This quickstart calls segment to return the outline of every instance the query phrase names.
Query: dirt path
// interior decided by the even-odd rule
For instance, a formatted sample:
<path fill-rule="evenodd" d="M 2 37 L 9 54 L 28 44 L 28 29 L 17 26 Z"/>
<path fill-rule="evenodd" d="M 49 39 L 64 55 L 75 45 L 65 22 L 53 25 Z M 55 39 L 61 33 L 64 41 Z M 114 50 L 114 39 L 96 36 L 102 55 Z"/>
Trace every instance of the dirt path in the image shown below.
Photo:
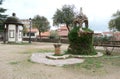
<path fill-rule="evenodd" d="M 8 45 L 0 44 L 0 79 L 120 79 L 119 75 L 120 73 L 120 69 L 119 67 L 117 68 L 113 66 L 105 67 L 104 68 L 99 70 L 99 69 L 95 71 L 91 70 L 87 70 L 82 68 L 78 69 L 76 69 L 73 67 L 62 67 L 50 66 L 42 64 L 33 63 L 29 61 L 29 56 L 30 58 L 31 54 L 25 53 L 22 52 L 37 50 L 40 49 L 48 49 L 53 50 L 54 48 L 52 43 L 35 43 L 31 45 Z M 67 49 L 68 45 L 67 44 L 63 44 L 62 46 L 62 50 L 63 50 Z"/>

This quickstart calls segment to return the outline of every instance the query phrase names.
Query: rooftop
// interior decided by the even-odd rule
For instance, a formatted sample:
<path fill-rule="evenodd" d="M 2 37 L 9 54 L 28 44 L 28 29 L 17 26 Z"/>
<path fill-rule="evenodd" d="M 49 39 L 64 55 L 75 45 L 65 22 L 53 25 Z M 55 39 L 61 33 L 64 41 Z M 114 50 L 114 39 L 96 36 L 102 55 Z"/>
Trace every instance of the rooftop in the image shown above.
<path fill-rule="evenodd" d="M 23 25 L 19 19 L 18 16 L 17 18 L 15 13 L 13 13 L 12 16 L 8 17 L 5 22 L 5 24 L 16 24 Z"/>

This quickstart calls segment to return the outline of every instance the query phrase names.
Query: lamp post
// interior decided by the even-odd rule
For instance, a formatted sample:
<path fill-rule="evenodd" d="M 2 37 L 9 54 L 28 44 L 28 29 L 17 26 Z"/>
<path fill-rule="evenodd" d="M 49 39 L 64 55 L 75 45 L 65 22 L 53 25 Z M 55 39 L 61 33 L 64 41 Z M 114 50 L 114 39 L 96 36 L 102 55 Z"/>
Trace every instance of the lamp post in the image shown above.
<path fill-rule="evenodd" d="M 4 29 L 4 36 L 3 39 L 5 45 L 6 42 L 6 28 L 7 28 L 5 24 Z"/>
<path fill-rule="evenodd" d="M 31 43 L 31 30 L 32 24 L 32 20 L 33 19 L 29 18 L 30 23 L 29 32 L 29 43 Z"/>

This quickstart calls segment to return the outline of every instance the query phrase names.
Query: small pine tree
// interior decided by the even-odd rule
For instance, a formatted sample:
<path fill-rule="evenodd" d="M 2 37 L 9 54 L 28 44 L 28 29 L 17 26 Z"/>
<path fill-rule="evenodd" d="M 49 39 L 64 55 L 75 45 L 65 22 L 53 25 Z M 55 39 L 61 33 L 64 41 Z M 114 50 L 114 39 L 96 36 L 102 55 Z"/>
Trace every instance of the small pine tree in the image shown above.
<path fill-rule="evenodd" d="M 0 31 L 3 31 L 3 27 L 4 29 L 3 24 L 4 22 L 7 16 L 7 15 L 2 14 L 5 13 L 6 9 L 0 7 Z M 3 0 L 0 0 L 0 5 L 2 5 Z"/>

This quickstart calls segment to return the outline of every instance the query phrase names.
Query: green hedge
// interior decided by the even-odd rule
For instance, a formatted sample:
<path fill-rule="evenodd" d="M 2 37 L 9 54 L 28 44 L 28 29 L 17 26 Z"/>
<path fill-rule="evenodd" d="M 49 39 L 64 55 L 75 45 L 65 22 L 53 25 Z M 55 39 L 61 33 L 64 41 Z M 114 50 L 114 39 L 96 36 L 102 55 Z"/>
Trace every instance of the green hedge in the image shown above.
<path fill-rule="evenodd" d="M 69 43 L 70 43 L 67 53 L 73 54 L 88 55 L 96 54 L 96 52 L 93 46 L 93 31 L 89 29 L 85 28 L 82 28 L 83 32 L 80 32 L 79 29 L 79 27 L 74 27 L 70 32 L 68 35 Z M 78 33 L 79 32 L 79 35 Z"/>

